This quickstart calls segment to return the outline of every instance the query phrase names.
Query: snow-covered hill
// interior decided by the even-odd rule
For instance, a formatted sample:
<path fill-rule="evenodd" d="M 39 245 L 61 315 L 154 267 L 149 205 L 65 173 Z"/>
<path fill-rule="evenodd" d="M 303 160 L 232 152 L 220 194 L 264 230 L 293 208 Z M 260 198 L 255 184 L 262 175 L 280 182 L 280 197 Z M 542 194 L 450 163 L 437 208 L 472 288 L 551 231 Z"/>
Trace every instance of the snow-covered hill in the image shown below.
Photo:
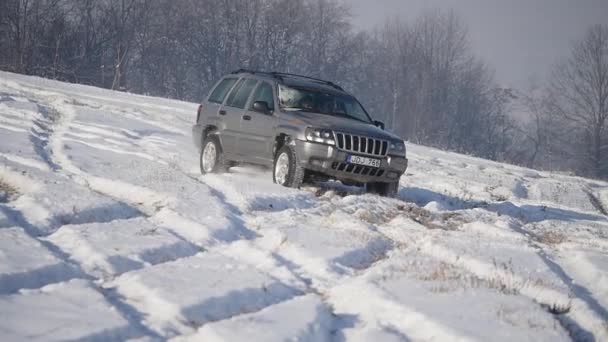
<path fill-rule="evenodd" d="M 215 341 L 283 341 L 288 339 L 317 341 L 482 340 L 608 340 L 608 252 L 608 183 L 535 171 L 408 144 L 411 167 L 401 181 L 399 199 L 385 199 L 332 183 L 292 190 L 273 185 L 269 171 L 248 167 L 234 168 L 229 174 L 199 176 L 197 152 L 191 143 L 190 130 L 197 104 L 127 94 L 0 72 L 0 340 L 130 339 L 134 338 Z"/>

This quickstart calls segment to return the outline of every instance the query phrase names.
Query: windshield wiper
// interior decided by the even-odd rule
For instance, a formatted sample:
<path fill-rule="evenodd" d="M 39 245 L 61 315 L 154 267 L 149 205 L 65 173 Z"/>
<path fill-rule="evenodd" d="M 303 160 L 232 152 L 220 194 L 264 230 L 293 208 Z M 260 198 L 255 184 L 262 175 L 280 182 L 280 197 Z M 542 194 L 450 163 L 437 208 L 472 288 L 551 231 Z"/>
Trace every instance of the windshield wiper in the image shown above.
<path fill-rule="evenodd" d="M 284 109 L 293 110 L 309 112 L 314 113 L 320 113 L 316 111 L 315 110 L 303 108 L 297 107 L 284 107 Z"/>
<path fill-rule="evenodd" d="M 294 110 L 315 113 L 326 115 L 337 116 L 343 117 L 345 118 L 354 120 L 368 124 L 372 124 L 371 122 L 351 116 L 345 113 L 334 112 L 326 113 L 318 111 L 312 109 L 308 109 L 299 107 L 284 107 L 284 109 L 290 110 Z"/>

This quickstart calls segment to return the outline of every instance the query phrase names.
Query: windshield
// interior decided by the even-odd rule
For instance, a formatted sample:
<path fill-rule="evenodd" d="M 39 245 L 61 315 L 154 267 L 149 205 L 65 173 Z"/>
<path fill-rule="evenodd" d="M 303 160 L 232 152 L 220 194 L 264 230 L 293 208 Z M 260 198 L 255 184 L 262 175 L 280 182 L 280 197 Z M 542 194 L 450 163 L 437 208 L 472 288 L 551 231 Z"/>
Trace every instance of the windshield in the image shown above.
<path fill-rule="evenodd" d="M 361 105 L 354 97 L 347 95 L 334 94 L 317 90 L 302 88 L 288 87 L 280 84 L 279 91 L 279 95 L 280 103 L 283 109 L 293 109 L 329 115 L 340 116 L 372 124 L 372 121 Z"/>

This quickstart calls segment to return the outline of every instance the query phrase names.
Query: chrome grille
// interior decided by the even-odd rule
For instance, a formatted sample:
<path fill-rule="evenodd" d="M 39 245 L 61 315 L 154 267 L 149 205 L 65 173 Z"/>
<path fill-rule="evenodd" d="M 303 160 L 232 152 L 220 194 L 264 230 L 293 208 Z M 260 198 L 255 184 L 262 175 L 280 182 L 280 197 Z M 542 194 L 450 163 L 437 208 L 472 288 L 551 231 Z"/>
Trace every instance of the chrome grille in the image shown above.
<path fill-rule="evenodd" d="M 338 132 L 336 132 L 336 140 L 338 149 L 346 151 L 365 155 L 376 156 L 386 156 L 388 152 L 388 142 L 384 140 Z"/>

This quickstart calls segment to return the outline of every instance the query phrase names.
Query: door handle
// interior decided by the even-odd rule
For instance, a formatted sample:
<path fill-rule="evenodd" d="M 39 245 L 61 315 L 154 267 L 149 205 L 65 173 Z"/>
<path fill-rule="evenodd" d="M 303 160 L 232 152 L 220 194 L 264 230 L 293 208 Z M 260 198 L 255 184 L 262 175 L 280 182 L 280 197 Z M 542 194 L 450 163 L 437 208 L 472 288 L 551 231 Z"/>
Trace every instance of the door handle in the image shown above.
<path fill-rule="evenodd" d="M 243 120 L 249 121 L 253 118 L 249 115 L 245 115 L 241 118 L 243 118 Z"/>
<path fill-rule="evenodd" d="M 221 115 L 225 115 L 228 113 L 224 110 L 220 110 L 219 113 Z"/>

